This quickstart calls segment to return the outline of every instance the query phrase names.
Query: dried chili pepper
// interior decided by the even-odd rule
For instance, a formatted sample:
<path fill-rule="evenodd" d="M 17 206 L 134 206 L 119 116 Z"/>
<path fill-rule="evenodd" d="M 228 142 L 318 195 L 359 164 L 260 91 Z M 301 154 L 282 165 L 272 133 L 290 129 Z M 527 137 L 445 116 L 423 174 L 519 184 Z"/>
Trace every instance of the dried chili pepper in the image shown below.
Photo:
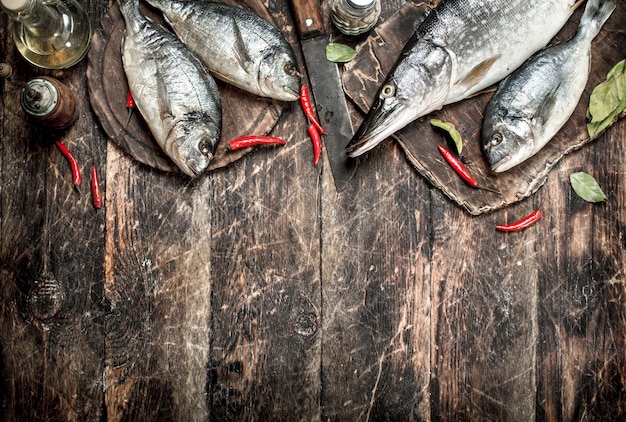
<path fill-rule="evenodd" d="M 501 193 L 497 190 L 481 186 L 478 186 L 478 180 L 471 176 L 470 172 L 456 156 L 450 151 L 444 147 L 438 144 L 438 149 L 444 158 L 455 171 L 466 183 L 475 188 L 492 192 L 500 195 Z"/>
<path fill-rule="evenodd" d="M 461 178 L 471 186 L 475 188 L 478 184 L 477 179 L 473 178 L 465 166 L 461 162 L 460 160 L 453 155 L 451 151 L 440 145 L 438 145 L 438 149 L 442 155 L 449 164 Z"/>
<path fill-rule="evenodd" d="M 300 100 L 302 108 L 304 112 L 310 123 L 314 125 L 319 133 L 326 134 L 325 130 L 323 128 L 316 117 L 310 97 L 309 91 L 307 85 L 302 85 L 300 89 Z"/>
<path fill-rule="evenodd" d="M 103 203 L 102 193 L 100 184 L 98 179 L 96 166 L 93 164 L 91 171 L 91 186 L 92 200 L 94 207 L 98 208 L 102 207 Z"/>
<path fill-rule="evenodd" d="M 314 154 L 314 167 L 317 167 L 319 160 L 321 156 L 322 145 L 320 133 L 315 125 L 312 124 L 307 127 L 307 130 L 312 141 Z"/>
<path fill-rule="evenodd" d="M 535 223 L 542 218 L 542 212 L 539 210 L 535 210 L 525 217 L 513 223 L 505 225 L 497 225 L 496 228 L 497 230 L 509 232 L 513 231 L 517 231 L 528 227 Z"/>
<path fill-rule="evenodd" d="M 230 150 L 237 150 L 249 147 L 261 145 L 283 145 L 287 142 L 285 140 L 280 138 L 271 136 L 253 135 L 247 135 L 249 136 L 244 136 L 234 139 L 229 143 L 228 148 Z"/>
<path fill-rule="evenodd" d="M 74 185 L 80 185 L 82 182 L 82 178 L 79 166 L 77 161 L 66 146 L 60 141 L 55 141 L 55 143 L 58 148 L 68 161 L 70 165 L 72 173 L 73 181 Z"/>
<path fill-rule="evenodd" d="M 130 89 L 127 91 L 126 106 L 126 107 L 128 111 L 128 115 L 127 119 L 126 124 L 128 124 L 132 115 L 133 111 L 136 107 L 136 105 Z"/>

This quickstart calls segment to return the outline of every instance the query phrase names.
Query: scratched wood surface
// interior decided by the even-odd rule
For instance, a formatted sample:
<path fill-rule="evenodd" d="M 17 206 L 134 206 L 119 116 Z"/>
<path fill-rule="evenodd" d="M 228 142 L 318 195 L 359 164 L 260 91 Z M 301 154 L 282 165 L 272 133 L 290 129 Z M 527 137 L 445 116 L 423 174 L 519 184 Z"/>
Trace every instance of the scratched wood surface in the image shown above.
<path fill-rule="evenodd" d="M 20 111 L 17 85 L 0 80 L 0 421 L 66 420 L 147 421 L 184 420 L 540 420 L 624 420 L 626 416 L 625 308 L 626 162 L 626 122 L 620 121 L 597 140 L 558 162 L 538 191 L 525 200 L 485 215 L 471 215 L 423 178 L 407 160 L 403 148 L 395 142 L 384 142 L 361 161 L 355 178 L 342 193 L 336 193 L 326 155 L 315 169 L 304 117 L 297 106 L 287 106 L 270 133 L 287 139 L 285 147 L 261 149 L 196 180 L 140 164 L 110 140 L 91 107 L 86 78 L 87 62 L 65 71 L 45 71 L 26 64 L 18 55 L 11 38 L 12 24 L 0 13 L 0 58 L 14 66 L 16 80 L 46 74 L 59 78 L 76 93 L 81 111 L 79 122 L 66 132 L 55 134 L 35 126 Z M 85 175 L 94 163 L 102 175 L 106 207 L 94 210 L 85 180 L 78 193 L 72 186 L 68 165 L 51 141 L 61 139 L 75 154 Z M 608 196 L 606 203 L 589 204 L 574 195 L 568 182 L 569 173 L 582 170 L 594 175 Z M 297 38 L 288 1 L 259 2 L 297 49 Z M 494 226 L 525 215 L 540 208 L 545 218 L 522 233 L 496 233 Z M 110 6 L 105 0 L 85 1 L 95 28 Z M 380 25 L 389 20 L 405 1 L 384 1 Z"/>

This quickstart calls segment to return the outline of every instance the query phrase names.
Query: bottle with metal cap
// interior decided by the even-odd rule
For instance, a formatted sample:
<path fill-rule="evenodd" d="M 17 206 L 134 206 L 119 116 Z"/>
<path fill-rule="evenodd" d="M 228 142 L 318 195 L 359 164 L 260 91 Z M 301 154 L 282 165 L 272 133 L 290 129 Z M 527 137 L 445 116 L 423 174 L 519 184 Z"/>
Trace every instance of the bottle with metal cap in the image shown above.
<path fill-rule="evenodd" d="M 20 99 L 21 105 L 25 112 L 30 116 L 45 126 L 56 129 L 64 129 L 70 127 L 76 120 L 78 116 L 78 110 L 74 96 L 71 91 L 67 86 L 56 79 L 50 77 L 42 76 L 29 81 L 26 86 L 22 91 Z"/>
<path fill-rule="evenodd" d="M 0 0 L 2 8 L 14 22 L 13 29 L 14 41 L 19 51 L 26 60 L 39 67 L 51 69 L 67 68 L 75 64 L 85 57 L 88 50 L 91 37 L 91 25 L 85 9 L 75 0 Z"/>
<path fill-rule="evenodd" d="M 330 5 L 330 9 L 331 19 L 335 26 L 343 33 L 347 35 L 358 35 L 367 32 L 377 23 L 381 10 L 381 4 L 380 0 L 331 0 Z"/>

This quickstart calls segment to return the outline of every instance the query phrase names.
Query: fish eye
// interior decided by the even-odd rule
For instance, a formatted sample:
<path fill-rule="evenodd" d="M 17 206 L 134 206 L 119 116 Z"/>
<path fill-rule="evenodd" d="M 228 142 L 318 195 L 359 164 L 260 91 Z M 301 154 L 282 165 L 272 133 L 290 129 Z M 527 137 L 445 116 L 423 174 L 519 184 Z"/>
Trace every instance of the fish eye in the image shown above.
<path fill-rule="evenodd" d="M 296 66 L 290 63 L 286 64 L 285 63 L 284 69 L 285 73 L 290 76 L 294 76 L 301 77 L 301 75 L 298 70 Z"/>
<path fill-rule="evenodd" d="M 383 86 L 381 90 L 381 94 L 382 98 L 386 99 L 394 96 L 396 91 L 396 88 L 394 84 L 387 84 Z"/>
<path fill-rule="evenodd" d="M 198 148 L 203 155 L 208 156 L 212 153 L 211 152 L 210 143 L 206 140 L 201 140 L 198 145 Z"/>
<path fill-rule="evenodd" d="M 502 134 L 498 132 L 497 132 L 493 134 L 489 143 L 489 146 L 494 147 L 498 145 L 502 142 L 503 138 Z"/>

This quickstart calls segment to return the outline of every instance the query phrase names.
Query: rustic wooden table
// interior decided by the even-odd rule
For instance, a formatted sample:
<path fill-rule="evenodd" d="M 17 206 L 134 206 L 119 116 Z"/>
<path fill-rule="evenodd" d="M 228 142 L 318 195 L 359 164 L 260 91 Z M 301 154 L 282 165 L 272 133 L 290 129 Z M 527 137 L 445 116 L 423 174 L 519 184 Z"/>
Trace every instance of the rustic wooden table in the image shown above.
<path fill-rule="evenodd" d="M 26 64 L 15 50 L 6 16 L 0 13 L 0 60 L 12 64 L 19 79 L 44 74 L 60 78 L 77 94 L 81 113 L 76 125 L 59 138 L 73 150 L 85 174 L 96 164 L 103 180 L 105 208 L 94 210 L 86 181 L 79 194 L 72 186 L 67 163 L 51 143 L 55 138 L 26 119 L 18 103 L 19 87 L 0 81 L 0 420 L 347 420 L 624 420 L 626 416 L 626 297 L 625 292 L 626 208 L 626 124 L 623 119 L 596 141 L 558 162 L 543 187 L 528 199 L 492 213 L 473 217 L 450 201 L 413 169 L 396 143 L 386 141 L 361 161 L 355 178 L 342 194 L 335 191 L 327 157 L 314 169 L 305 120 L 297 105 L 287 107 L 272 133 L 289 141 L 285 147 L 262 149 L 196 180 L 157 170 L 136 162 L 108 140 L 91 108 L 86 83 L 86 62 L 66 71 L 43 71 Z M 593 174 L 609 197 L 605 203 L 587 204 L 573 193 L 567 177 L 580 170 Z M 494 225 L 523 215 L 540 208 L 545 217 L 532 228 L 513 234 L 496 233 Z M 262 2 L 285 25 L 289 41 L 298 46 L 287 1 Z M 95 28 L 109 6 L 105 0 L 85 0 Z M 383 1 L 383 22 L 405 1 Z"/>

